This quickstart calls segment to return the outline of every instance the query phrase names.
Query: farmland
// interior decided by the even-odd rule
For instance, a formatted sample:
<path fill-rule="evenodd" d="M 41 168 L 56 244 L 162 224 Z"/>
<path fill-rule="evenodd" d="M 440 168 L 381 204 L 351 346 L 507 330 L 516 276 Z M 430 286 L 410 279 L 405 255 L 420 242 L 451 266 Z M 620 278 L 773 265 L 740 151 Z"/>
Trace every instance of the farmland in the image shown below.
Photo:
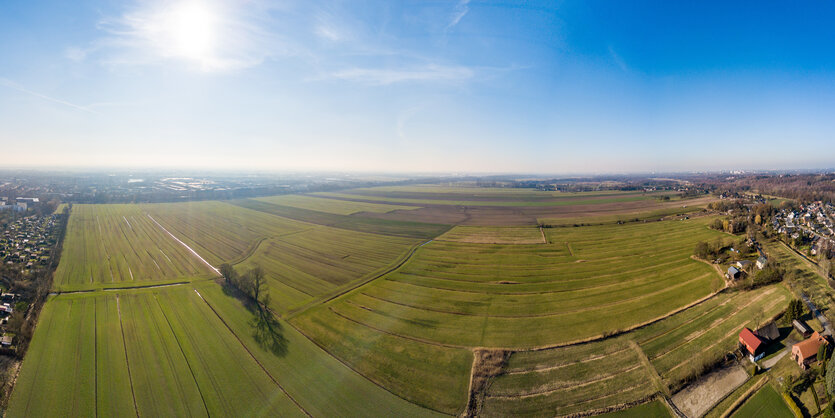
<path fill-rule="evenodd" d="M 744 418 L 765 416 L 790 418 L 795 416 L 792 410 L 786 405 L 781 396 L 772 386 L 767 384 L 741 406 L 732 416 L 735 418 Z"/>
<path fill-rule="evenodd" d="M 55 275 L 55 287 L 62 290 L 94 287 L 99 284 L 134 284 L 151 281 L 171 281 L 187 277 L 208 277 L 212 271 L 203 263 L 194 257 L 181 245 L 169 236 L 145 213 L 133 205 L 74 205 L 67 229 L 63 258 L 68 260 L 59 265 Z"/>
<path fill-rule="evenodd" d="M 656 318 L 718 290 L 723 283 L 714 269 L 689 257 L 696 240 L 716 238 L 719 234 L 706 228 L 703 222 L 690 221 L 546 231 L 550 244 L 520 245 L 471 244 L 435 241 L 421 247 L 402 268 L 328 305 L 330 316 L 344 316 L 371 327 L 381 328 L 398 335 L 457 346 L 520 347 L 548 346 L 595 337 Z M 604 310 L 610 314 L 599 315 Z"/>
<path fill-rule="evenodd" d="M 300 416 L 315 410 L 319 416 L 341 411 L 375 410 L 381 413 L 425 414 L 429 412 L 394 396 L 342 365 L 289 327 L 282 328 L 283 353 L 279 355 L 259 343 L 253 335 L 252 316 L 237 300 L 223 294 L 217 284 L 205 283 L 198 294 L 189 286 L 155 290 L 133 290 L 90 295 L 61 295 L 51 299 L 43 313 L 43 327 L 39 328 L 29 358 L 20 375 L 18 387 L 8 412 L 9 416 L 47 416 L 59 410 L 74 416 L 126 415 L 157 416 L 255 415 Z M 324 393 L 343 402 L 328 405 L 321 397 Z M 328 392 L 311 391 L 311 388 L 326 388 Z M 364 403 L 371 399 L 376 401 L 372 407 Z"/>
<path fill-rule="evenodd" d="M 260 198 L 254 199 L 278 205 L 342 215 L 350 215 L 360 212 L 369 212 L 384 213 L 396 210 L 408 210 L 417 209 L 417 206 L 392 205 L 360 202 L 332 199 L 322 197 L 303 195 L 284 195 L 278 196 Z"/>
<path fill-rule="evenodd" d="M 759 311 L 766 318 L 781 312 L 789 298 L 788 290 L 779 285 L 750 292 L 725 292 L 694 307 L 647 326 L 615 338 L 585 344 L 539 351 L 521 351 L 511 355 L 504 374 L 498 377 L 485 394 L 485 410 L 505 414 L 522 414 L 546 410 L 567 414 L 588 410 L 603 409 L 649 397 L 657 393 L 665 393 L 680 386 L 680 382 L 691 373 L 721 357 L 735 346 L 738 330 L 745 326 L 756 327 L 752 320 Z"/>
<path fill-rule="evenodd" d="M 75 205 L 54 288 L 62 293 L 48 299 L 9 408 L 9 416 L 42 415 L 55 408 L 77 415 L 194 415 L 381 415 L 416 416 L 461 414 L 475 395 L 480 416 L 566 414 L 615 409 L 638 404 L 634 411 L 665 409 L 655 397 L 675 391 L 707 365 L 733 348 L 737 331 L 757 318 L 773 316 L 784 309 L 790 293 L 781 284 L 745 291 L 729 290 L 715 267 L 690 257 L 697 242 L 735 242 L 736 237 L 708 228 L 714 217 L 619 224 L 608 219 L 595 226 L 542 228 L 535 223 L 481 225 L 429 222 L 436 213 L 398 201 L 428 193 L 433 201 L 504 202 L 508 205 L 475 207 L 494 211 L 482 221 L 540 208 L 603 206 L 634 203 L 653 204 L 644 216 L 655 217 L 659 199 L 634 192 L 564 193 L 409 186 L 347 193 L 375 197 L 381 201 L 292 195 L 238 200 L 130 205 Z M 227 262 L 241 273 L 258 266 L 264 271 L 274 318 L 266 319 L 240 291 L 223 285 L 213 268 Z M 508 356 L 488 385 L 472 389 L 471 382 L 482 348 Z M 447 214 L 470 211 L 447 203 L 434 205 Z M 143 284 L 174 284 L 168 287 L 138 288 Z M 599 212 L 590 212 L 579 219 L 599 219 Z M 222 382 L 245 382 L 230 388 Z"/>

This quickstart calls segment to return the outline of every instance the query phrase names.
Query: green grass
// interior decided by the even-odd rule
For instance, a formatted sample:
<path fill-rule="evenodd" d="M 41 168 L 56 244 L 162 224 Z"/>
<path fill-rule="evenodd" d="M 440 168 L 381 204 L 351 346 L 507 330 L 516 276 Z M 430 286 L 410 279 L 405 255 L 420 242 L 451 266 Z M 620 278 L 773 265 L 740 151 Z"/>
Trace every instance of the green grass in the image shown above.
<path fill-rule="evenodd" d="M 58 290 L 75 290 L 110 285 L 128 286 L 155 281 L 175 281 L 182 278 L 209 277 L 212 273 L 207 266 L 195 257 L 183 246 L 174 240 L 149 218 L 145 212 L 135 205 L 74 205 L 68 226 L 60 264 L 55 272 L 54 287 Z"/>
<path fill-rule="evenodd" d="M 358 216 L 349 216 L 279 205 L 251 199 L 230 201 L 230 203 L 245 208 L 299 221 L 328 226 L 355 231 L 422 239 L 430 239 L 442 234 L 449 229 L 449 225 L 370 218 Z"/>
<path fill-rule="evenodd" d="M 457 226 L 436 239 L 440 241 L 447 241 L 469 243 L 494 244 L 533 244 L 544 243 L 544 236 L 540 229 L 536 227 L 497 227 L 475 226 Z"/>
<path fill-rule="evenodd" d="M 736 418 L 757 417 L 767 416 L 776 418 L 778 417 L 793 418 L 794 414 L 784 401 L 779 393 L 769 384 L 767 384 L 754 395 L 745 402 L 732 416 Z"/>
<path fill-rule="evenodd" d="M 697 221 L 676 222 L 592 227 L 547 232 L 551 244 L 521 245 L 468 244 L 436 241 L 419 248 L 413 257 L 399 270 L 360 288 L 330 303 L 322 315 L 342 315 L 369 326 L 383 329 L 396 335 L 458 346 L 528 348 L 571 342 L 626 328 L 661 316 L 716 290 L 718 275 L 713 268 L 689 257 L 697 240 L 720 236 Z"/>
<path fill-rule="evenodd" d="M 329 213 L 340 215 L 350 215 L 360 212 L 385 213 L 397 210 L 411 210 L 420 208 L 416 206 L 392 205 L 357 202 L 306 195 L 282 195 L 254 199 L 278 205 Z"/>
<path fill-rule="evenodd" d="M 657 399 L 650 402 L 619 411 L 603 414 L 602 417 L 609 418 L 660 418 L 673 417 L 673 416 L 663 400 Z"/>
<path fill-rule="evenodd" d="M 615 337 L 582 344 L 544 350 L 515 352 L 510 356 L 502 374 L 495 379 L 485 392 L 485 414 L 512 415 L 542 414 L 546 411 L 555 411 L 559 415 L 613 407 L 642 400 L 656 393 L 676 389 L 682 380 L 700 372 L 702 364 L 716 360 L 735 348 L 738 333 L 744 326 L 755 327 L 754 318 L 760 311 L 765 319 L 785 308 L 789 298 L 788 292 L 781 284 L 744 292 L 724 292 L 702 303 L 647 326 Z"/>
<path fill-rule="evenodd" d="M 261 240 L 295 233 L 312 228 L 312 225 L 306 224 L 229 204 L 224 202 L 205 201 L 203 202 L 155 204 L 141 205 L 142 210 L 147 211 L 169 231 L 192 248 L 209 262 L 216 266 L 222 263 L 234 263 L 248 257 Z"/>
<path fill-rule="evenodd" d="M 426 205 L 479 206 L 506 207 L 566 206 L 633 202 L 638 201 L 653 200 L 660 196 L 673 194 L 671 193 L 645 193 L 639 192 L 590 195 L 583 194 L 563 196 L 549 196 L 545 198 L 533 198 L 527 195 L 522 196 L 506 195 L 499 196 L 495 195 L 486 197 L 492 200 L 466 200 L 467 196 L 451 195 L 412 194 L 415 197 L 392 197 L 398 195 L 390 192 L 380 195 L 376 194 L 368 190 L 356 189 L 340 193 L 332 192 L 315 193 L 314 195 L 339 199 L 408 204 L 420 206 Z M 465 197 L 461 200 L 456 200 L 455 197 Z"/>
<path fill-rule="evenodd" d="M 328 227 L 317 226 L 306 231 L 265 240 L 259 245 L 252 255 L 236 266 L 240 271 L 257 265 L 263 268 L 268 278 L 274 310 L 283 312 L 306 303 L 317 297 L 381 271 L 410 250 L 418 241 L 414 239 L 364 233 Z"/>
<path fill-rule="evenodd" d="M 95 341 L 96 313 L 95 298 L 52 297 L 46 304 L 41 313 L 39 323 L 16 383 L 7 412 L 8 417 L 51 416 L 93 416 L 96 411 L 96 348 Z"/>
<path fill-rule="evenodd" d="M 320 348 L 285 322 L 280 322 L 280 341 L 284 342 L 274 351 L 272 345 L 258 342 L 252 322 L 253 314 L 247 310 L 240 301 L 223 293 L 220 287 L 212 283 L 207 283 L 198 287 L 199 292 L 258 360 L 306 410 L 315 416 L 338 416 L 355 415 L 378 416 L 415 416 L 432 415 L 432 412 L 398 397 L 349 368 Z"/>
<path fill-rule="evenodd" d="M 183 287 L 55 296 L 48 301 L 10 402 L 9 416 L 171 416 L 242 415 L 299 416 L 302 412 L 277 386 L 208 306 L 187 285 Z"/>
<path fill-rule="evenodd" d="M 537 220 L 541 225 L 556 226 L 570 226 L 582 224 L 585 225 L 594 225 L 611 223 L 640 221 L 645 220 L 656 220 L 667 216 L 680 215 L 702 212 L 707 205 L 688 206 L 684 207 L 678 207 L 639 211 L 630 213 L 598 216 L 590 216 L 555 218 L 541 218 Z"/>
<path fill-rule="evenodd" d="M 368 327 L 330 312 L 327 307 L 320 307 L 293 319 L 291 323 L 329 352 L 358 372 L 403 398 L 428 408 L 448 414 L 457 414 L 464 410 L 467 400 L 467 389 L 473 359 L 471 351 L 465 349 L 446 347 L 391 335 Z"/>

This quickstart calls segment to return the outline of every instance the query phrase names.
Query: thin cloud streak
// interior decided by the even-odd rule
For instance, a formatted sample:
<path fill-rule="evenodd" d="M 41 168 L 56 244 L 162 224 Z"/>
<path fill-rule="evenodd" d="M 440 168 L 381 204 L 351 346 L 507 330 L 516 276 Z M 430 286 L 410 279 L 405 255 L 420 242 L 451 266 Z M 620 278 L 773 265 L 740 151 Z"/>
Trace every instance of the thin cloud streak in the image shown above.
<path fill-rule="evenodd" d="M 93 110 L 88 107 L 75 104 L 70 102 L 45 95 L 28 89 L 19 84 L 5 78 L 0 78 L 0 85 L 40 98 L 44 100 L 60 104 L 79 110 L 95 114 L 101 114 L 98 112 Z"/>
<path fill-rule="evenodd" d="M 452 28 L 458 24 L 469 11 L 468 5 L 471 0 L 460 0 L 456 5 L 449 24 L 448 24 L 446 29 L 448 30 Z"/>
<path fill-rule="evenodd" d="M 467 80 L 472 78 L 475 74 L 473 70 L 467 67 L 459 66 L 451 66 L 430 65 L 418 68 L 398 69 L 352 68 L 338 71 L 331 74 L 332 78 L 357 82 L 372 85 L 388 85 L 406 82 L 454 82 Z"/>

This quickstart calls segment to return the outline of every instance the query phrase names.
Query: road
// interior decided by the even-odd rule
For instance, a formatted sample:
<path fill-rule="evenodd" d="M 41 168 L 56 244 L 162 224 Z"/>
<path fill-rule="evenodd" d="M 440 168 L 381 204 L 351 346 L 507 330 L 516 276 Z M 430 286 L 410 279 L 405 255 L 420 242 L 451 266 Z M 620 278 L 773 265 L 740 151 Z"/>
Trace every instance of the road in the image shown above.
<path fill-rule="evenodd" d="M 804 302 L 812 313 L 819 321 L 822 325 L 824 329 L 824 335 L 833 335 L 831 325 L 827 318 L 820 312 L 814 304 L 805 293 L 801 293 L 801 297 Z"/>

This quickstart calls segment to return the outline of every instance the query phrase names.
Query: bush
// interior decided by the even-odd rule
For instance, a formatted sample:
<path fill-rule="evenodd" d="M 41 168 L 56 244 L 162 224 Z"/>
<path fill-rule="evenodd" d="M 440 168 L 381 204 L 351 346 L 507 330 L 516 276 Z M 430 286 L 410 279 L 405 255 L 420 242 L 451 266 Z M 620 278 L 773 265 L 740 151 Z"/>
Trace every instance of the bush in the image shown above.
<path fill-rule="evenodd" d="M 804 416 L 802 412 L 795 402 L 791 395 L 788 393 L 784 392 L 782 394 L 786 403 L 792 411 L 796 417 L 802 417 Z"/>

